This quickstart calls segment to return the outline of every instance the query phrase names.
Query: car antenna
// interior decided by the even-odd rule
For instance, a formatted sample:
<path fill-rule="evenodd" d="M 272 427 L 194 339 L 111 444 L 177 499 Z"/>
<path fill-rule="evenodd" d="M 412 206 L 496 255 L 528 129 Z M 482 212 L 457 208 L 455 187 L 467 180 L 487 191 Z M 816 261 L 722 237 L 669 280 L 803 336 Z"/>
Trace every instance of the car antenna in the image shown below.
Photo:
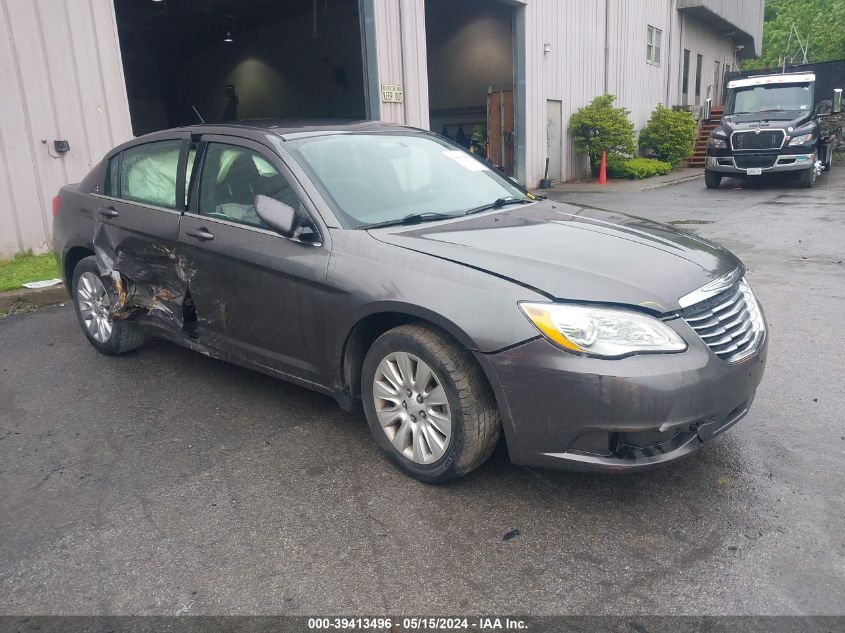
<path fill-rule="evenodd" d="M 197 109 L 193 104 L 192 106 L 191 106 L 193 110 L 200 122 L 200 123 L 205 124 L 205 122 L 203 118 Z"/>

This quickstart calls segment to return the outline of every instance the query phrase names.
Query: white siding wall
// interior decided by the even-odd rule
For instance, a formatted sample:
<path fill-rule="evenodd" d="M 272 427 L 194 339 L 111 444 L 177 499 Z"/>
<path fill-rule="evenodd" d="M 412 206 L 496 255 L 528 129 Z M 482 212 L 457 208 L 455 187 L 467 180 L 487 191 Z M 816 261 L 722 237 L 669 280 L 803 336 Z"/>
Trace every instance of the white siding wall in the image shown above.
<path fill-rule="evenodd" d="M 723 36 L 712 28 L 689 15 L 682 15 L 679 21 L 682 41 L 681 46 L 681 55 L 684 49 L 690 50 L 689 99 L 689 104 L 695 104 L 696 55 L 701 54 L 703 58 L 700 104 L 702 104 L 709 96 L 713 97 L 714 103 L 720 103 L 721 95 L 716 95 L 714 90 L 715 62 L 719 61 L 720 73 L 724 74 L 725 64 L 736 64 L 733 57 L 734 47 L 734 41 L 730 38 Z M 680 102 L 682 56 L 676 67 L 673 96 Z"/>
<path fill-rule="evenodd" d="M 6 257 L 24 249 L 47 250 L 51 229 L 51 200 L 61 185 L 80 180 L 111 146 L 131 138 L 131 128 L 112 3 L 108 0 L 0 0 L 0 79 L 4 88 L 0 93 L 0 257 Z M 70 141 L 71 152 L 54 158 L 52 144 L 57 138 Z"/>
<path fill-rule="evenodd" d="M 526 162 L 526 181 L 529 186 L 535 186 L 544 173 L 547 144 L 547 100 L 558 100 L 562 102 L 562 121 L 565 130 L 573 112 L 604 91 L 604 41 L 605 9 L 604 2 L 593 0 L 530 0 L 525 9 L 525 56 L 526 104 L 525 108 Z M 575 155 L 567 130 L 563 145 L 562 169 L 565 178 L 572 178 L 584 161 Z M 543 52 L 546 42 L 552 47 L 549 53 Z"/>
<path fill-rule="evenodd" d="M 375 27 L 375 44 L 378 84 L 398 84 L 404 86 L 404 103 L 380 103 L 380 120 L 410 125 L 428 129 L 429 123 L 428 77 L 425 28 L 425 0 L 370 0 L 373 4 Z M 381 99 L 380 91 L 376 98 Z"/>
<path fill-rule="evenodd" d="M 706 99 L 708 87 L 713 83 L 715 61 L 719 60 L 722 67 L 733 51 L 733 42 L 710 27 L 678 12 L 672 0 L 530 0 L 526 7 L 526 184 L 533 187 L 542 178 L 546 155 L 546 100 L 562 100 L 564 135 L 562 166 L 565 180 L 587 174 L 587 158 L 575 153 L 568 127 L 569 119 L 575 111 L 606 91 L 617 96 L 616 105 L 629 109 L 637 131 L 644 127 L 657 104 L 676 105 L 680 103 L 681 66 L 684 48 L 691 49 L 690 95 L 694 91 L 695 60 L 698 53 L 704 55 L 701 100 Z M 647 30 L 650 25 L 662 30 L 661 61 L 659 65 L 648 63 L 646 57 Z M 551 52 L 544 53 L 544 43 L 551 44 Z"/>

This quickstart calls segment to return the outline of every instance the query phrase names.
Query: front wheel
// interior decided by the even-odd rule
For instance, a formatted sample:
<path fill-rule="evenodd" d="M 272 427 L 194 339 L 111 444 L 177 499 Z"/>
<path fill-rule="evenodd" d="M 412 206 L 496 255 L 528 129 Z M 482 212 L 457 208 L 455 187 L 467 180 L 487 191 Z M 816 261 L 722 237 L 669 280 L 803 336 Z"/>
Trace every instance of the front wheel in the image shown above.
<path fill-rule="evenodd" d="M 72 297 L 78 319 L 84 333 L 91 344 L 101 353 L 107 355 L 116 355 L 130 351 L 143 344 L 146 337 L 136 324 L 125 320 L 111 318 L 111 297 L 100 275 L 94 256 L 83 258 L 77 265 L 73 274 Z"/>
<path fill-rule="evenodd" d="M 707 189 L 718 189 L 722 180 L 722 176 L 718 173 L 709 170 L 705 170 L 705 183 Z"/>
<path fill-rule="evenodd" d="M 802 188 L 812 188 L 815 183 L 819 167 L 814 164 L 811 168 L 804 170 L 800 172 L 799 183 Z"/>
<path fill-rule="evenodd" d="M 445 483 L 469 472 L 485 462 L 493 451 L 500 436 L 501 422 L 494 395 L 480 368 L 471 354 L 438 329 L 423 324 L 412 324 L 398 327 L 385 333 L 374 342 L 365 359 L 362 374 L 362 397 L 367 420 L 374 439 L 394 463 L 407 474 L 427 483 Z"/>

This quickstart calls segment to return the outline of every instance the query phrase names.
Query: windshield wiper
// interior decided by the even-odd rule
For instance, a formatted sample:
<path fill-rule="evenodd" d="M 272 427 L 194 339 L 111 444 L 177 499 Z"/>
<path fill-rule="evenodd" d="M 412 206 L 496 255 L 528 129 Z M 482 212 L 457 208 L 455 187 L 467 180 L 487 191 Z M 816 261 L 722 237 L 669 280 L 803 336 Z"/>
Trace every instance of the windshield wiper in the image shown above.
<path fill-rule="evenodd" d="M 401 218 L 363 225 L 358 228 L 367 230 L 370 229 L 393 226 L 412 225 L 421 223 L 427 221 L 431 221 L 454 218 L 454 215 L 432 212 L 427 212 L 423 213 L 418 213 L 410 214 Z"/>
<path fill-rule="evenodd" d="M 489 210 L 502 208 L 509 205 L 518 204 L 523 204 L 531 202 L 531 200 L 527 198 L 500 198 L 491 203 L 467 210 L 463 215 L 469 215 Z"/>

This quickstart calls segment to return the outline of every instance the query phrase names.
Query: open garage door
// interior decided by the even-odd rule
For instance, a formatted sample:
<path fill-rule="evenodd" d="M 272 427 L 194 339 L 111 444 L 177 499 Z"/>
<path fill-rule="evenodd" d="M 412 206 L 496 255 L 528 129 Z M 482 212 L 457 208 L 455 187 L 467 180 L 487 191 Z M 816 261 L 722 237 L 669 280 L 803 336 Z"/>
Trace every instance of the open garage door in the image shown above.
<path fill-rule="evenodd" d="M 114 0 L 133 131 L 136 135 L 185 124 L 273 117 L 298 118 L 304 117 L 365 118 L 364 76 L 358 0 Z"/>
<path fill-rule="evenodd" d="M 426 0 L 426 36 L 429 83 L 430 128 L 488 158 L 510 176 L 515 171 L 514 113 L 514 7 L 504 2 L 492 0 Z"/>

